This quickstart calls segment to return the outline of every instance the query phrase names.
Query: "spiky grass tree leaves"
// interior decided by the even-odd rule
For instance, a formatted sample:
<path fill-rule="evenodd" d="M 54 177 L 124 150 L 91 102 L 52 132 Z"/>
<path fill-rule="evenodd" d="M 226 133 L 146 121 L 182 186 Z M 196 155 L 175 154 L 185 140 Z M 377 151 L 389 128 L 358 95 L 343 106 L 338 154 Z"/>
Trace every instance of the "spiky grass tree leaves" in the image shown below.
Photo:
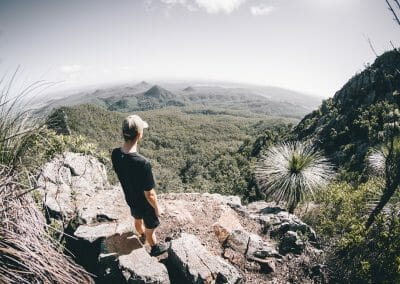
<path fill-rule="evenodd" d="M 266 193 L 267 197 L 279 202 L 286 202 L 289 212 L 293 213 L 299 202 L 306 200 L 313 196 L 317 190 L 325 186 L 332 178 L 334 174 L 332 165 L 329 162 L 320 152 L 310 145 L 299 142 L 289 142 L 278 144 L 269 148 L 259 161 L 255 171 L 256 178 L 261 189 Z"/>

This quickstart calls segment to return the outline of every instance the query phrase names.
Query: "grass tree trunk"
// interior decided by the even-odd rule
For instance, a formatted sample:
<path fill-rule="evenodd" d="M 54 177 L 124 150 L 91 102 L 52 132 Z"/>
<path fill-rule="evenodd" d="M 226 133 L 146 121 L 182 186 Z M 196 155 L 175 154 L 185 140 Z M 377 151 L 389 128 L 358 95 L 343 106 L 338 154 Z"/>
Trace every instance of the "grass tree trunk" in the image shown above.
<path fill-rule="evenodd" d="M 295 198 L 293 200 L 290 204 L 288 210 L 289 213 L 294 214 L 294 211 L 300 201 L 301 191 L 303 189 L 299 188 L 296 188 L 295 194 Z"/>
<path fill-rule="evenodd" d="M 378 203 L 371 213 L 370 214 L 366 223 L 366 227 L 367 229 L 372 225 L 375 220 L 375 219 L 380 213 L 384 207 L 389 201 L 394 194 L 396 190 L 397 186 L 392 186 L 391 188 L 387 188 L 384 193 L 381 197 Z"/>

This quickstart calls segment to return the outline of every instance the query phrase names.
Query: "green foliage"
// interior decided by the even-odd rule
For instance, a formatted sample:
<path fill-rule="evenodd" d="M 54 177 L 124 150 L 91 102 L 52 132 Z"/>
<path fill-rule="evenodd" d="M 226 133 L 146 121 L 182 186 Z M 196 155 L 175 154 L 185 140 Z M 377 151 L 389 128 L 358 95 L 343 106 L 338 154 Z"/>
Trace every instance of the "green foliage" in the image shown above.
<path fill-rule="evenodd" d="M 57 250 L 62 253 L 65 248 L 64 249 L 65 243 L 65 239 L 63 238 L 64 234 L 63 235 L 64 229 L 63 224 L 61 221 L 54 219 L 50 219 L 51 221 L 47 228 L 47 232 L 50 238 L 54 240 L 57 240 L 56 245 Z"/>
<path fill-rule="evenodd" d="M 331 283 L 398 283 L 400 275 L 400 225 L 399 216 L 395 214 L 390 215 L 388 211 L 378 217 L 371 229 L 365 229 L 365 221 L 368 215 L 371 200 L 380 195 L 384 187 L 384 179 L 376 177 L 365 183 L 355 186 L 345 182 L 335 182 L 329 185 L 327 189 L 318 193 L 314 204 L 303 216 L 303 220 L 312 226 L 321 238 L 326 247 L 325 249 L 328 253 L 328 268 L 331 272 Z M 398 203 L 399 199 L 399 193 L 391 201 L 389 208 Z"/>
<path fill-rule="evenodd" d="M 332 274 L 334 282 L 339 283 L 400 283 L 400 218 L 395 212 L 391 215 L 381 215 L 377 218 L 375 223 L 370 229 L 366 230 L 363 223 L 354 224 L 349 232 L 339 242 L 332 260 L 336 269 Z"/>
<path fill-rule="evenodd" d="M 332 183 L 325 189 L 317 193 L 315 199 L 315 208 L 309 211 L 303 216 L 303 220 L 312 226 L 321 237 L 324 238 L 324 242 L 331 243 L 333 238 L 337 239 L 341 237 L 349 231 L 353 224 L 361 223 L 365 218 L 370 200 L 382 191 L 383 185 L 383 179 L 377 178 L 369 181 L 363 184 L 354 186 L 344 181 L 337 181 Z"/>
<path fill-rule="evenodd" d="M 109 158 L 107 154 L 99 150 L 95 144 L 89 142 L 85 137 L 78 135 L 59 135 L 54 131 L 43 126 L 25 140 L 25 146 L 29 151 L 29 155 L 20 156 L 20 163 L 29 171 L 33 172 L 45 163 L 52 159 L 56 154 L 60 154 L 66 151 L 69 151 L 91 155 L 97 158 L 106 164 L 109 163 Z"/>

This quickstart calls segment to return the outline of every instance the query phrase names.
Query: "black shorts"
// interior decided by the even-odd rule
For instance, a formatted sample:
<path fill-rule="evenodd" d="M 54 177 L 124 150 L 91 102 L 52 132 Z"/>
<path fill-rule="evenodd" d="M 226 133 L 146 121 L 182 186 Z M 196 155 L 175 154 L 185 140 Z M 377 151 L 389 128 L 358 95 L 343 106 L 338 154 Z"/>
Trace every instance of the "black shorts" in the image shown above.
<path fill-rule="evenodd" d="M 145 227 L 145 228 L 149 229 L 153 229 L 157 228 L 160 224 L 160 222 L 158 218 L 155 213 L 155 211 L 154 209 L 144 210 L 138 210 L 134 208 L 131 208 L 131 212 L 132 216 L 136 219 L 143 219 Z"/>

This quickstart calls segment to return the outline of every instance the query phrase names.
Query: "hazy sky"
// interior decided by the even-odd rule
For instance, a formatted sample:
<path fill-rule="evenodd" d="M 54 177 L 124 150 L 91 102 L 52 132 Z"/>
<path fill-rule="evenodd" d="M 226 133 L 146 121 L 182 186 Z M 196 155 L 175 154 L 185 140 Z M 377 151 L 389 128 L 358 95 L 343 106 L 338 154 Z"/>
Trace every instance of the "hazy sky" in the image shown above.
<path fill-rule="evenodd" d="M 379 54 L 390 48 L 390 40 L 398 47 L 400 43 L 400 27 L 395 24 L 384 0 L 102 0 L 34 1 L 0 0 L 0 74 L 14 70 L 19 64 L 22 69 L 20 76 L 26 82 L 42 79 L 53 81 L 63 81 L 54 89 L 66 89 L 81 86 L 126 81 L 166 79 L 209 79 L 277 86 L 327 97 L 331 96 L 353 75 L 364 68 L 364 64 L 373 62 L 374 56 L 365 38 L 370 38 Z"/>

